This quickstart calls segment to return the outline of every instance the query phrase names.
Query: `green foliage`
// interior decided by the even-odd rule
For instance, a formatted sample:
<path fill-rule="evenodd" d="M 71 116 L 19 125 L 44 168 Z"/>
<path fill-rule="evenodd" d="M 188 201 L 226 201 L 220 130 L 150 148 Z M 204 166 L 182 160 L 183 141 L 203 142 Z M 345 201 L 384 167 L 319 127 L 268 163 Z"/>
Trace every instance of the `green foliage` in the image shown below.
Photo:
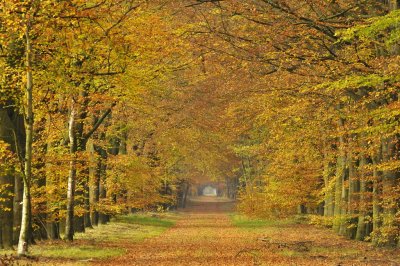
<path fill-rule="evenodd" d="M 358 89 L 373 88 L 378 91 L 380 88 L 384 89 L 388 84 L 392 84 L 400 81 L 400 75 L 396 76 L 380 76 L 377 74 L 370 74 L 372 75 L 360 76 L 347 76 L 343 79 L 337 81 L 324 83 L 317 86 L 310 90 L 325 90 L 330 93 L 334 94 L 349 91 L 354 91 Z"/>
<path fill-rule="evenodd" d="M 338 31 L 337 34 L 341 41 L 348 42 L 356 41 L 358 40 L 362 42 L 369 42 L 373 41 L 380 42 L 384 41 L 386 48 L 399 43 L 400 39 L 400 10 L 395 10 L 384 16 L 375 17 L 370 19 L 366 20 L 364 24 L 358 25 L 342 31 Z"/>

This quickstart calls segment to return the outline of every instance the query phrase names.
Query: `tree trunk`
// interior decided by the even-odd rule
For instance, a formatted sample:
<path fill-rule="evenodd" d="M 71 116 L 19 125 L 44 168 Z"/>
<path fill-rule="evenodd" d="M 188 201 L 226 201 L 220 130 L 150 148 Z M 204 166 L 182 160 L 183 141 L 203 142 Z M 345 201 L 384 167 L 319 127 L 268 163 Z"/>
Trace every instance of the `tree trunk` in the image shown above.
<path fill-rule="evenodd" d="M 84 206 L 85 210 L 84 217 L 84 223 L 85 227 L 89 228 L 93 228 L 92 225 L 90 210 L 91 208 L 90 200 L 89 183 L 89 171 L 88 167 L 90 166 L 85 166 L 85 174 L 84 179 L 85 177 L 84 190 Z"/>
<path fill-rule="evenodd" d="M 365 168 L 367 164 L 367 161 L 364 154 L 361 154 L 360 162 L 359 166 L 360 178 L 359 183 L 360 181 L 359 200 L 359 213 L 358 218 L 357 229 L 355 239 L 361 241 L 365 239 L 367 231 L 367 222 L 365 218 L 367 214 L 367 200 L 366 196 L 367 190 L 367 183 L 366 176 L 365 172 L 366 172 Z"/>
<path fill-rule="evenodd" d="M 359 181 L 356 177 L 356 169 L 352 151 L 348 155 L 348 189 L 346 186 L 347 196 L 346 198 L 347 202 L 347 206 L 346 210 L 347 212 L 345 215 L 346 219 L 343 227 L 343 234 L 351 239 L 355 238 L 357 227 L 357 206 L 359 202 L 358 196 L 359 188 Z"/>
<path fill-rule="evenodd" d="M 2 244 L 3 248 L 7 249 L 11 249 L 13 245 L 13 201 L 14 181 L 14 177 L 12 172 L 9 170 L 4 173 L 0 173 L 0 186 L 1 190 L 0 197 L 3 200 L 0 204 L 0 223 L 3 225 L 0 227 L 0 231 L 2 231 Z"/>
<path fill-rule="evenodd" d="M 334 190 L 333 183 L 331 182 L 334 177 L 334 172 L 333 170 L 334 166 L 329 156 L 328 151 L 325 151 L 324 154 L 324 174 L 323 172 L 324 178 L 324 187 L 325 191 L 324 204 L 324 216 L 328 217 L 332 217 L 334 214 Z"/>
<path fill-rule="evenodd" d="M 27 67 L 26 75 L 27 75 L 25 96 L 26 96 L 25 128 L 26 136 L 25 151 L 24 170 L 23 183 L 24 187 L 23 192 L 22 216 L 20 233 L 17 252 L 18 256 L 26 256 L 28 251 L 29 235 L 30 231 L 31 217 L 30 186 L 32 174 L 32 148 L 34 124 L 33 109 L 33 81 L 31 57 L 32 51 L 30 36 L 30 25 L 27 25 L 25 34 L 26 40 L 26 69 Z"/>
<path fill-rule="evenodd" d="M 48 223 L 47 226 L 48 238 L 54 240 L 60 239 L 60 232 L 59 228 L 60 226 L 58 222 L 53 222 L 55 221 Z"/>
<path fill-rule="evenodd" d="M 67 208 L 65 230 L 65 238 L 70 241 L 73 241 L 74 231 L 74 219 L 75 193 L 76 171 L 77 171 L 76 167 L 77 161 L 76 163 L 77 157 L 77 142 L 75 126 L 75 119 L 76 114 L 75 107 L 75 102 L 73 101 L 72 103 L 69 124 L 70 151 L 71 158 L 70 165 L 68 180 L 67 203 Z"/>
<path fill-rule="evenodd" d="M 190 186 L 187 181 L 184 181 L 181 187 L 181 193 L 182 193 L 180 205 L 181 208 L 185 208 L 186 207 L 187 197 Z"/>
<path fill-rule="evenodd" d="M 21 204 L 23 200 L 23 178 L 22 178 L 20 173 L 16 173 L 15 178 L 14 199 L 14 218 L 13 225 L 14 229 L 13 240 L 14 245 L 17 245 L 18 243 L 21 226 L 22 216 L 22 204 Z"/>
<path fill-rule="evenodd" d="M 384 198 L 383 201 L 383 215 L 384 217 L 382 227 L 387 230 L 386 236 L 387 235 L 386 239 L 387 245 L 392 247 L 397 245 L 396 238 L 396 232 L 391 229 L 396 227 L 396 213 L 397 201 L 396 182 L 397 176 L 395 170 L 387 170 L 382 172 L 382 194 Z M 396 158 L 396 150 L 395 145 L 396 139 L 393 137 L 385 140 L 382 144 L 382 158 L 383 162 L 388 162 Z"/>
<path fill-rule="evenodd" d="M 339 145 L 338 149 L 339 153 L 337 159 L 336 165 L 335 184 L 335 196 L 334 217 L 333 230 L 338 233 L 339 233 L 343 223 L 343 210 L 345 203 L 343 201 L 344 191 L 343 187 L 346 174 L 346 154 L 344 150 L 345 147 L 344 138 L 343 136 L 339 136 Z M 344 121 L 341 118 L 338 125 L 343 126 Z"/>
<path fill-rule="evenodd" d="M 92 225 L 98 226 L 99 214 L 97 210 L 99 199 L 100 174 L 101 162 L 101 157 L 97 154 L 96 147 L 91 140 L 88 144 L 90 168 L 89 169 L 89 197 L 91 209 L 91 217 Z"/>
<path fill-rule="evenodd" d="M 89 212 L 85 211 L 91 207 L 85 205 L 88 204 L 88 198 L 85 197 L 88 196 L 88 169 L 87 165 L 83 165 L 83 170 L 82 168 L 80 172 L 76 171 L 75 176 L 78 172 L 80 176 L 76 176 L 75 184 L 75 204 L 74 208 L 78 207 L 83 208 L 83 214 L 78 216 L 74 216 L 74 232 L 85 232 L 85 221 L 89 226 L 90 222 Z M 84 122 L 87 117 L 89 100 L 88 98 L 89 90 L 87 85 L 81 92 L 80 90 L 79 97 L 77 103 L 79 106 L 76 111 L 76 115 L 78 119 L 76 119 L 74 129 L 74 133 L 76 141 L 76 152 L 81 152 L 86 150 L 87 139 L 84 135 Z"/>
<path fill-rule="evenodd" d="M 14 186 L 15 185 L 14 176 L 13 165 L 9 165 L 7 162 L 7 158 L 2 158 L 0 153 L 0 221 L 1 225 L 0 229 L 1 233 L 0 245 L 2 248 L 11 249 L 13 245 L 13 224 L 14 206 L 13 202 Z M 14 131 L 12 123 L 8 114 L 8 110 L 0 106 L 0 140 L 8 145 L 7 150 L 15 154 L 16 147 L 14 139 Z"/>
<path fill-rule="evenodd" d="M 106 188 L 106 169 L 107 167 L 106 162 L 107 156 L 107 152 L 105 149 L 99 148 L 100 149 L 101 159 L 100 174 L 99 193 L 99 198 L 102 199 L 106 199 L 107 195 Z M 109 219 L 107 214 L 103 212 L 99 212 L 99 223 L 101 224 L 105 224 L 107 223 Z"/>
<path fill-rule="evenodd" d="M 378 244 L 380 235 L 381 219 L 381 203 L 380 205 L 381 199 L 381 173 L 378 171 L 377 166 L 380 161 L 380 156 L 373 158 L 373 189 L 372 193 L 373 209 L 373 217 L 372 221 L 373 227 L 372 226 L 373 232 L 373 236 L 372 241 L 375 245 Z"/>

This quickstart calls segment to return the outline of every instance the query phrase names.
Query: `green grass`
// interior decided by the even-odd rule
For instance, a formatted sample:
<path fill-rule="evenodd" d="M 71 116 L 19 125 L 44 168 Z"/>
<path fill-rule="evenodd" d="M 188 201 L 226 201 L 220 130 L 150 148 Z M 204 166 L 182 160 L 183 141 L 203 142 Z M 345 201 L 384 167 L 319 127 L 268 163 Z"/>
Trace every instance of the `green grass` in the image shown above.
<path fill-rule="evenodd" d="M 274 227 L 291 224 L 293 223 L 293 221 L 288 219 L 284 220 L 280 220 L 278 219 L 274 220 L 270 220 L 251 218 L 244 215 L 235 214 L 231 214 L 230 217 L 232 224 L 237 227 L 243 229 L 260 229 L 268 227 Z"/>
<path fill-rule="evenodd" d="M 11 255 L 15 255 L 15 251 L 11 250 L 6 250 L 0 249 L 0 256 L 4 256 L 8 255 L 7 256 Z"/>
<path fill-rule="evenodd" d="M 29 254 L 31 256 L 52 259 L 63 259 L 67 260 L 62 265 L 72 265 L 76 266 L 85 264 L 84 260 L 99 259 L 106 259 L 112 257 L 119 256 L 125 254 L 125 250 L 121 248 L 116 248 L 102 247 L 95 245 L 77 245 L 71 244 L 64 242 L 59 242 L 52 244 L 44 244 L 34 245 L 30 247 Z M 43 261 L 39 263 L 22 260 L 14 265 L 54 265 L 54 263 L 48 262 L 43 262 Z M 10 250 L 0 250 L 0 256 L 9 255 L 15 256 L 17 252 Z"/>
<path fill-rule="evenodd" d="M 123 255 L 125 252 L 125 250 L 118 248 L 104 248 L 97 246 L 85 246 L 55 245 L 43 245 L 41 246 L 36 246 L 32 248 L 31 255 L 50 258 L 83 260 L 88 259 L 103 259 L 111 257 Z"/>
<path fill-rule="evenodd" d="M 110 224 L 96 226 L 92 229 L 86 229 L 86 233 L 75 233 L 75 241 L 71 243 L 63 241 L 47 242 L 39 242 L 39 244 L 30 246 L 30 255 L 40 257 L 52 259 L 65 259 L 69 264 L 74 265 L 81 263 L 85 260 L 96 259 L 105 259 L 125 254 L 124 243 L 135 242 L 139 242 L 145 239 L 158 236 L 164 232 L 169 228 L 175 225 L 176 214 L 159 214 L 144 213 L 140 214 L 133 214 L 121 216 L 112 219 Z M 16 251 L 10 251 L 0 250 L 0 256 L 5 255 L 15 255 Z"/>
<path fill-rule="evenodd" d="M 106 225 L 100 225 L 92 229 L 87 229 L 85 233 L 76 234 L 76 239 L 87 240 L 101 242 L 115 242 L 119 241 L 132 242 L 139 242 L 145 239 L 158 236 L 175 224 L 176 217 L 171 214 L 162 216 L 151 214 L 133 214 L 121 216 L 112 219 L 112 222 Z"/>
<path fill-rule="evenodd" d="M 293 250 L 287 249 L 285 249 L 281 251 L 280 250 L 279 254 L 286 257 L 304 257 L 306 253 Z"/>
<path fill-rule="evenodd" d="M 280 251 L 279 252 L 280 255 L 287 257 L 308 257 L 321 256 L 333 258 L 338 256 L 340 253 L 340 257 L 351 257 L 358 256 L 360 255 L 360 251 L 356 249 L 349 248 L 345 248 L 341 247 L 342 248 L 322 247 L 311 247 L 310 251 L 304 252 L 298 251 L 290 249 L 284 249 Z"/>
<path fill-rule="evenodd" d="M 315 247 L 315 246 L 311 248 L 310 253 L 312 255 L 323 255 L 327 256 L 339 254 L 342 256 L 346 256 L 359 255 L 360 252 L 361 251 L 354 248 L 342 247 L 336 248 L 338 247 Z"/>
<path fill-rule="evenodd" d="M 174 225 L 175 225 L 175 221 L 169 219 L 162 216 L 154 215 L 149 216 L 149 215 L 140 214 L 137 214 L 133 215 L 128 215 L 116 217 L 114 220 L 115 222 L 119 222 L 131 224 L 142 225 L 158 227 L 163 227 L 168 228 Z"/>

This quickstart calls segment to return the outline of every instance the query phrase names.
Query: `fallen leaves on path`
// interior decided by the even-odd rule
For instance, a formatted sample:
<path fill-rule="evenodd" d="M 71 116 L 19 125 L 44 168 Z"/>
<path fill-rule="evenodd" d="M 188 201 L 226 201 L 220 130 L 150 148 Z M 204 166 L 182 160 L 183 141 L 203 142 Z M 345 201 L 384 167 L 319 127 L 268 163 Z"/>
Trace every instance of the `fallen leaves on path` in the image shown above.
<path fill-rule="evenodd" d="M 148 239 L 140 243 L 118 243 L 129 251 L 123 256 L 105 261 L 95 261 L 95 265 L 244 265 L 362 265 L 398 265 L 399 255 L 394 251 L 374 249 L 366 243 L 351 241 L 335 235 L 328 230 L 306 225 L 299 225 L 295 224 L 260 228 L 256 230 L 245 230 L 233 226 L 227 211 L 232 211 L 233 203 L 221 202 L 202 202 L 198 200 L 192 202 L 179 218 L 177 224 L 159 237 Z M 270 247 L 260 240 L 266 237 L 284 243 L 289 241 L 308 241 L 312 243 L 309 251 L 297 250 L 290 247 Z"/>

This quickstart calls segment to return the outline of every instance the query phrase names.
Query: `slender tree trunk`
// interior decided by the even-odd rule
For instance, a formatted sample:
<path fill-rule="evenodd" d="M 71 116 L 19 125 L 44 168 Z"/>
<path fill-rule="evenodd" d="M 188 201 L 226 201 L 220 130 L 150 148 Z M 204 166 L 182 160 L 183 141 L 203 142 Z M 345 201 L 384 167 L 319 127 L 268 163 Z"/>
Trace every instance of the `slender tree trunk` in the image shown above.
<path fill-rule="evenodd" d="M 119 149 L 121 141 L 120 140 L 118 137 L 113 137 L 110 142 L 110 146 L 112 146 L 108 149 L 108 153 L 111 155 L 116 156 L 119 154 Z M 118 197 L 117 193 L 113 192 L 110 194 L 112 201 L 115 205 L 117 203 Z M 114 177 L 112 182 L 115 183 L 117 183 L 118 182 L 117 177 Z"/>
<path fill-rule="evenodd" d="M 351 239 L 355 238 L 357 227 L 357 208 L 359 201 L 358 197 L 359 187 L 359 181 L 357 178 L 355 163 L 352 152 L 349 152 L 348 157 L 348 188 L 345 188 L 347 192 L 347 198 L 346 219 L 343 230 L 344 235 Z"/>
<path fill-rule="evenodd" d="M 98 140 L 98 134 L 94 132 L 92 139 L 87 141 L 86 149 L 89 154 L 89 184 L 88 182 L 89 187 L 89 191 L 90 217 L 92 225 L 97 226 L 99 221 L 98 205 L 99 201 L 100 172 L 101 164 L 101 157 L 99 154 L 98 149 L 95 143 L 96 140 Z M 94 127 L 99 118 L 95 114 L 92 118 L 92 127 Z"/>
<path fill-rule="evenodd" d="M 33 81 L 31 57 L 32 51 L 30 36 L 30 25 L 27 25 L 25 34 L 26 40 L 26 74 L 27 76 L 25 96 L 26 96 L 25 125 L 26 139 L 23 183 L 24 187 L 23 192 L 23 196 L 21 228 L 19 239 L 17 252 L 18 256 L 26 256 L 28 251 L 28 246 L 30 229 L 29 227 L 31 222 L 30 186 L 32 175 L 32 148 L 34 124 L 33 109 Z"/>
<path fill-rule="evenodd" d="M 396 211 L 397 203 L 396 180 L 397 178 L 395 170 L 387 170 L 382 172 L 382 195 L 384 196 L 384 200 L 383 213 L 384 217 L 382 227 L 389 230 L 386 237 L 387 245 L 392 247 L 397 245 L 396 238 L 396 232 L 393 231 L 392 228 L 396 228 Z M 385 140 L 382 144 L 382 158 L 383 162 L 388 162 L 396 158 L 396 151 L 395 145 L 396 139 L 393 137 Z"/>
<path fill-rule="evenodd" d="M 75 184 L 75 208 L 78 206 L 83 208 L 83 214 L 78 216 L 74 216 L 74 232 L 85 232 L 85 221 L 90 227 L 90 217 L 89 212 L 85 211 L 91 207 L 85 205 L 88 204 L 88 198 L 86 198 L 88 191 L 88 169 L 86 165 L 83 165 L 83 168 L 76 177 Z M 89 88 L 85 87 L 79 94 L 79 99 L 76 104 L 79 104 L 79 108 L 77 108 L 76 113 L 77 118 L 75 122 L 74 132 L 77 146 L 76 151 L 81 152 L 86 150 L 87 140 L 84 135 L 84 122 L 87 117 L 89 100 L 88 98 L 89 92 L 88 93 Z M 76 170 L 76 174 L 78 173 Z"/>
<path fill-rule="evenodd" d="M 85 227 L 92 228 L 92 222 L 90 212 L 91 207 L 90 203 L 90 199 L 89 176 L 89 166 L 85 166 L 85 173 L 84 177 L 85 181 L 84 186 L 84 206 L 85 210 L 84 217 L 84 223 Z"/>
<path fill-rule="evenodd" d="M 54 240 L 60 239 L 59 223 L 54 221 L 47 224 L 47 226 L 48 238 Z"/>
<path fill-rule="evenodd" d="M 360 178 L 359 202 L 359 213 L 358 218 L 357 229 L 355 239 L 361 241 L 363 241 L 366 236 L 367 230 L 367 222 L 365 218 L 367 214 L 367 199 L 366 195 L 367 191 L 367 183 L 366 176 L 365 172 L 366 172 L 365 168 L 367 164 L 367 160 L 364 154 L 361 154 L 360 162 L 359 166 Z"/>
<path fill-rule="evenodd" d="M 344 169 L 342 177 L 341 186 L 340 191 L 341 189 L 341 198 L 340 203 L 341 201 L 340 211 L 339 222 L 340 220 L 339 230 L 339 234 L 345 236 L 346 236 L 347 232 L 348 220 L 347 214 L 348 214 L 347 209 L 348 205 L 347 199 L 348 201 L 349 194 L 349 190 L 347 186 L 346 185 L 347 178 L 348 176 L 346 167 L 346 163 L 345 161 L 344 164 Z M 346 157 L 345 160 L 346 161 Z"/>
<path fill-rule="evenodd" d="M 338 149 L 339 153 L 337 159 L 336 165 L 335 184 L 335 196 L 334 217 L 333 230 L 339 234 L 341 227 L 343 223 L 343 210 L 345 202 L 343 202 L 344 191 L 343 187 L 346 173 L 346 154 L 344 148 L 345 148 L 344 137 L 340 135 L 339 140 L 339 145 Z M 341 118 L 338 125 L 343 126 L 344 121 Z"/>
<path fill-rule="evenodd" d="M 30 201 L 30 191 L 29 182 L 25 181 L 24 182 L 23 199 L 22 214 L 21 227 L 18 245 L 18 251 L 17 249 L 18 256 L 26 256 L 28 251 L 28 246 L 30 235 L 30 227 L 29 229 L 30 223 L 30 213 L 31 215 L 30 208 L 31 208 Z"/>
<path fill-rule="evenodd" d="M 184 181 L 181 188 L 182 192 L 181 190 L 182 195 L 180 205 L 181 208 L 185 208 L 186 207 L 187 195 L 190 187 L 187 181 Z"/>
<path fill-rule="evenodd" d="M 375 245 L 378 244 L 380 236 L 381 218 L 381 173 L 378 171 L 377 166 L 380 161 L 380 156 L 373 158 L 373 189 L 372 193 L 373 209 L 373 215 L 372 219 L 373 229 L 373 236 L 372 241 Z"/>
<path fill-rule="evenodd" d="M 329 156 L 328 151 L 325 151 L 324 154 L 324 174 L 323 172 L 324 178 L 325 195 L 324 202 L 324 216 L 328 217 L 332 217 L 334 214 L 334 189 L 332 181 L 333 178 L 334 180 L 334 172 L 333 170 L 334 166 Z"/>
<path fill-rule="evenodd" d="M 23 179 L 21 175 L 21 173 L 16 173 L 15 178 L 14 176 L 15 181 L 14 196 L 14 213 L 13 218 L 14 216 L 13 227 L 14 227 L 13 240 L 14 245 L 17 245 L 19 240 L 19 236 L 21 227 L 22 215 L 22 204 L 21 204 L 23 200 Z"/>
<path fill-rule="evenodd" d="M 72 103 L 69 124 L 70 151 L 72 157 L 70 162 L 70 166 L 68 180 L 67 203 L 67 208 L 65 228 L 65 238 L 70 241 L 73 241 L 74 233 L 74 222 L 75 190 L 76 174 L 77 168 L 76 170 L 77 164 L 76 159 L 77 153 L 77 143 L 75 126 L 76 120 L 75 102 L 73 101 Z"/>
<path fill-rule="evenodd" d="M 99 147 L 101 156 L 100 178 L 99 189 L 99 197 L 100 199 L 104 199 L 107 197 L 106 186 L 106 170 L 107 166 L 106 164 L 107 154 L 106 150 L 103 149 Z M 100 212 L 99 213 L 99 223 L 101 224 L 105 224 L 108 222 L 108 218 L 106 213 Z"/>
<path fill-rule="evenodd" d="M 119 155 L 126 155 L 128 154 L 127 145 L 128 134 L 126 129 L 123 129 L 122 132 L 122 136 L 119 145 Z M 122 198 L 125 203 L 127 203 L 128 199 L 128 191 L 124 189 L 120 192 L 120 197 Z M 165 179 L 164 182 L 164 188 L 163 193 L 167 195 L 167 190 L 168 185 Z M 170 204 L 167 205 L 170 206 Z"/>
<path fill-rule="evenodd" d="M 98 226 L 99 217 L 98 209 L 99 195 L 100 177 L 101 159 L 96 150 L 95 146 L 91 140 L 88 144 L 89 154 L 90 158 L 89 159 L 90 163 L 89 174 L 89 192 L 91 211 L 91 217 L 92 225 Z"/>

